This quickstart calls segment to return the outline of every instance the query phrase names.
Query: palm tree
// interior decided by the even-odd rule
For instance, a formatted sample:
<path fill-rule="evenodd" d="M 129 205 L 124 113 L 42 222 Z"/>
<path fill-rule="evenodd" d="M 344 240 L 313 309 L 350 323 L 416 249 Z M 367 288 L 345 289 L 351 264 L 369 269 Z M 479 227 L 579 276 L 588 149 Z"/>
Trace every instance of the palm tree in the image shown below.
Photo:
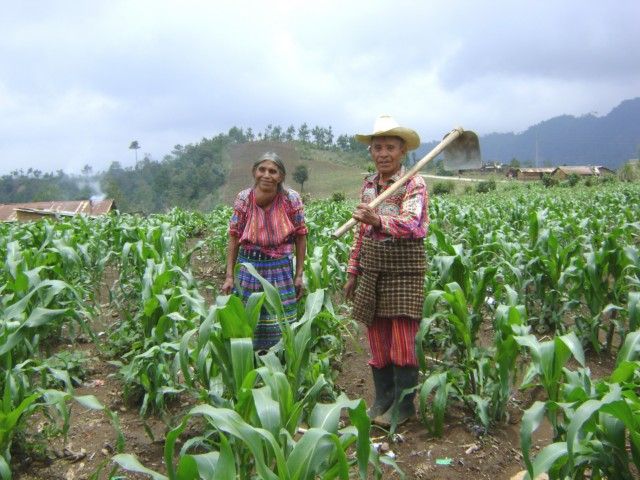
<path fill-rule="evenodd" d="M 141 148 L 138 141 L 136 140 L 133 140 L 128 148 L 134 150 L 135 154 L 135 160 L 137 165 L 137 150 Z"/>

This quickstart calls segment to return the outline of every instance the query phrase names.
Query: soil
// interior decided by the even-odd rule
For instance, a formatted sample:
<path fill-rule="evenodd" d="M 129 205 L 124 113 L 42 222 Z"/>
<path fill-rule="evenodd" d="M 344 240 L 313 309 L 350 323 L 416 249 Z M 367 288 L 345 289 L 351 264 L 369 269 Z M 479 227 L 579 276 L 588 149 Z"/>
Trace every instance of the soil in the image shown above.
<path fill-rule="evenodd" d="M 511 403 L 509 422 L 494 427 L 487 433 L 481 432 L 465 409 L 449 409 L 443 438 L 434 438 L 416 417 L 400 427 L 392 438 L 386 431 L 373 427 L 371 437 L 387 455 L 392 455 L 408 479 L 446 479 L 473 478 L 497 480 L 510 478 L 524 469 L 519 443 L 519 421 L 523 413 L 538 397 L 542 398 L 542 392 L 515 392 Z M 114 465 L 109 461 L 114 454 L 117 437 L 111 421 L 104 412 L 89 410 L 76 403 L 72 409 L 69 431 L 66 440 L 59 436 L 42 443 L 41 448 L 26 452 L 14 452 L 12 466 L 15 480 L 77 480 L 93 478 L 107 479 Z M 123 404 L 123 385 L 115 375 L 116 367 L 112 366 L 93 343 L 67 345 L 71 350 L 83 350 L 90 359 L 82 385 L 75 389 L 75 395 L 95 395 L 101 403 L 117 413 L 125 440 L 125 452 L 135 454 L 146 467 L 164 473 L 163 450 L 166 425 L 162 420 L 152 417 L 145 421 L 140 417 L 137 407 Z M 349 341 L 336 384 L 350 398 L 364 398 L 369 405 L 373 399 L 373 387 L 370 369 L 367 363 L 369 357 L 368 344 L 363 329 L 359 329 Z M 219 285 L 223 278 L 223 269 L 204 254 L 195 254 L 193 273 L 210 285 Z M 109 271 L 99 294 L 102 310 L 96 322 L 97 332 L 119 319 L 108 305 L 108 289 L 115 279 L 114 273 Z M 611 373 L 614 360 L 609 357 L 593 357 L 588 361 L 594 378 Z M 534 450 L 538 450 L 550 442 L 550 428 L 543 424 L 534 436 Z M 28 424 L 28 431 L 33 434 L 46 431 L 49 421 L 44 417 L 37 417 Z M 169 418 L 177 419 L 192 405 L 189 399 L 171 405 Z M 384 467 L 383 479 L 401 478 L 392 468 Z M 121 478 L 145 479 L 149 476 L 120 471 Z M 210 302 L 212 288 L 204 294 Z M 485 328 L 483 335 L 492 335 Z"/>

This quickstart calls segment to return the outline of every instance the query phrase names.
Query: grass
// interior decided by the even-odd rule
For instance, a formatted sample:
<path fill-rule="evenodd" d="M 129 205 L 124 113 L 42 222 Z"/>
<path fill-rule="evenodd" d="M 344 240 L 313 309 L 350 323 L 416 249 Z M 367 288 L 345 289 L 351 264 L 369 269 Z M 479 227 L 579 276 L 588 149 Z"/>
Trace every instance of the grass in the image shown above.
<path fill-rule="evenodd" d="M 229 171 L 228 180 L 222 188 L 220 194 L 221 202 L 230 206 L 238 191 L 253 185 L 251 169 L 254 162 L 263 152 L 274 151 L 282 158 L 288 173 L 286 184 L 300 193 L 308 194 L 313 199 L 329 198 L 333 193 L 338 192 L 344 193 L 346 197 L 356 199 L 359 193 L 365 169 L 353 164 L 358 162 L 358 158 L 336 152 L 316 150 L 307 147 L 298 149 L 294 144 L 260 141 L 232 146 L 229 152 Z M 309 172 L 309 178 L 302 190 L 300 184 L 293 182 L 292 173 L 298 165 L 306 165 Z M 362 164 L 366 164 L 365 159 L 361 159 Z"/>

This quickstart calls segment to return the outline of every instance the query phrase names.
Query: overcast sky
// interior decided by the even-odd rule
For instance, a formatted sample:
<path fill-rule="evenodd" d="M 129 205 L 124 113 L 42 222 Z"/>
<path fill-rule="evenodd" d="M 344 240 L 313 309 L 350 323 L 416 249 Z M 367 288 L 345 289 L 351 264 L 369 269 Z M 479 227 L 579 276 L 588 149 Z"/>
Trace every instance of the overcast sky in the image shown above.
<path fill-rule="evenodd" d="M 335 134 L 369 133 L 377 114 L 392 113 L 401 124 L 417 130 L 424 142 L 437 139 L 457 125 L 482 133 L 519 131 L 556 115 L 606 114 L 623 100 L 640 96 L 640 0 L 611 1 L 374 1 L 172 1 L 158 0 L 62 1 L 0 0 L 0 175 L 17 168 L 76 173 L 87 163 L 99 172 L 117 160 L 124 166 L 134 165 L 134 152 L 127 148 L 134 139 L 142 146 L 138 153 L 160 161 L 177 144 L 187 144 L 228 131 L 233 125 L 262 132 L 267 125 L 332 127 Z"/>

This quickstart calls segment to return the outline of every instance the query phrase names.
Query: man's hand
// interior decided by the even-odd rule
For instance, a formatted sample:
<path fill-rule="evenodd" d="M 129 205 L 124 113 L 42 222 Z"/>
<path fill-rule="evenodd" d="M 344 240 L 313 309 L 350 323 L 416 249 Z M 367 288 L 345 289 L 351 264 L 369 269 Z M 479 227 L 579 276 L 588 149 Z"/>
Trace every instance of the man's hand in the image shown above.
<path fill-rule="evenodd" d="M 357 282 L 357 276 L 349 272 L 347 280 L 343 288 L 343 292 L 346 299 L 352 299 L 354 295 Z"/>
<path fill-rule="evenodd" d="M 379 215 L 375 211 L 375 210 L 364 203 L 360 203 L 356 208 L 352 216 L 356 220 L 362 223 L 374 226 L 375 228 L 379 228 L 381 225 L 381 220 Z"/>

